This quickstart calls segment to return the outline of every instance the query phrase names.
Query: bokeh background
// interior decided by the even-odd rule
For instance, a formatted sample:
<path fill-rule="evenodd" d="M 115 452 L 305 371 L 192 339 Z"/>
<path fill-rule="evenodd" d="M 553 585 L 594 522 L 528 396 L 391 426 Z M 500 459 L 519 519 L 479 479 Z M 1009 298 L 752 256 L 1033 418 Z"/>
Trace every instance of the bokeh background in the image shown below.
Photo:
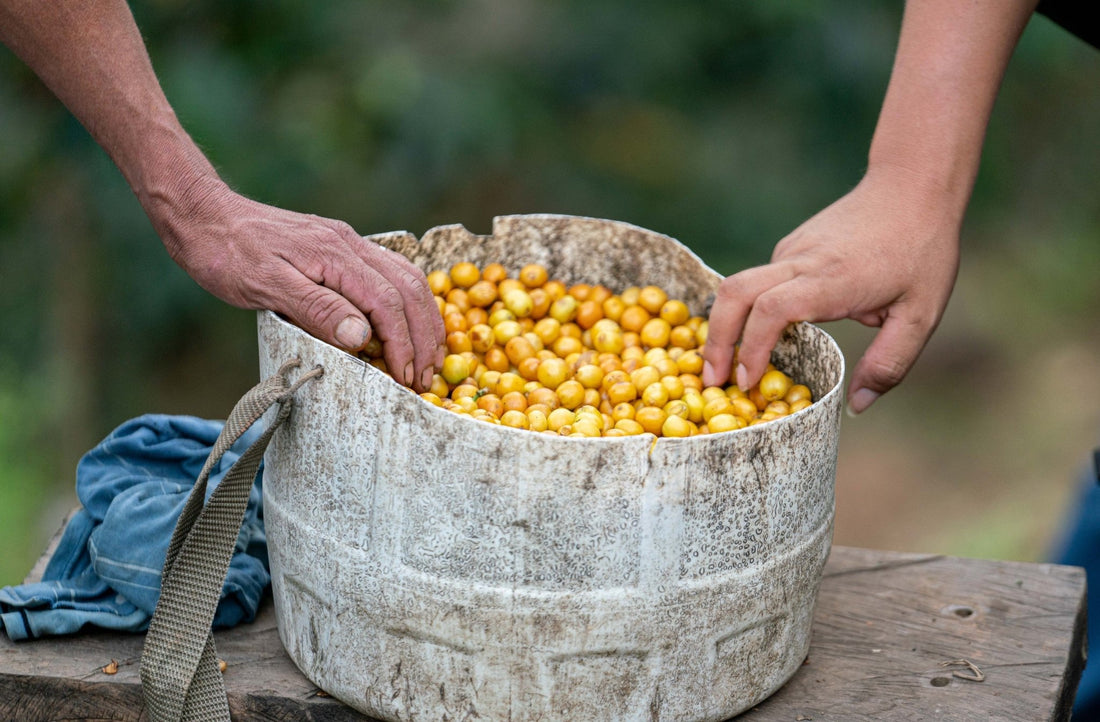
<path fill-rule="evenodd" d="M 625 220 L 680 238 L 724 274 L 767 261 L 774 242 L 858 182 L 892 60 L 903 4 L 874 2 L 735 3 L 715 0 L 448 0 L 292 2 L 288 0 L 135 0 L 132 6 L 165 89 L 184 124 L 235 188 L 264 202 L 347 220 L 363 234 L 403 228 L 418 234 L 437 224 L 458 222 L 485 234 L 494 215 L 529 212 L 569 213 Z M 837 484 L 837 544 L 1035 561 L 1046 557 L 1100 430 L 1100 53 L 1036 16 L 1011 63 L 991 124 L 981 172 L 966 222 L 960 281 L 943 323 L 906 382 L 860 418 L 844 420 Z M 254 315 L 210 298 L 171 262 L 118 171 L 82 128 L 17 59 L 0 49 L 0 585 L 20 581 L 74 500 L 73 475 L 79 456 L 122 422 L 147 411 L 221 418 L 258 376 Z M 854 365 L 872 333 L 848 322 L 827 325 Z"/>

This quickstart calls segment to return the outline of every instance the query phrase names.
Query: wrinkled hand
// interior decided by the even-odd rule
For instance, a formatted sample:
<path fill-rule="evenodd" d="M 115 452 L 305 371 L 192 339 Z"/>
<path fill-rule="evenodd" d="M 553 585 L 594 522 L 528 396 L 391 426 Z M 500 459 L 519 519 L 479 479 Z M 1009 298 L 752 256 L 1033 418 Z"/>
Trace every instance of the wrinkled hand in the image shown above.
<path fill-rule="evenodd" d="M 239 196 L 219 181 L 205 181 L 187 190 L 185 201 L 159 205 L 149 214 L 173 258 L 205 289 L 229 303 L 242 308 L 269 309 L 283 314 L 314 336 L 352 352 L 361 349 L 374 334 L 383 343 L 383 357 L 394 378 L 422 392 L 430 387 L 434 370 L 443 363 L 444 327 L 424 273 L 402 255 L 363 238 L 344 222 L 279 209 Z"/>
<path fill-rule="evenodd" d="M 847 318 L 880 329 L 853 371 L 848 393 L 848 407 L 854 414 L 863 411 L 881 395 L 902 381 L 940 320 L 954 284 L 958 265 L 959 219 L 938 193 L 921 189 L 919 180 L 897 168 L 870 172 L 855 189 L 804 223 L 776 245 L 770 264 L 742 271 L 723 280 L 710 314 L 703 383 L 722 385 L 730 378 L 736 340 L 741 339 L 734 378 L 739 386 L 747 389 L 761 378 L 775 344 L 788 323 L 798 321 L 829 321 Z"/>

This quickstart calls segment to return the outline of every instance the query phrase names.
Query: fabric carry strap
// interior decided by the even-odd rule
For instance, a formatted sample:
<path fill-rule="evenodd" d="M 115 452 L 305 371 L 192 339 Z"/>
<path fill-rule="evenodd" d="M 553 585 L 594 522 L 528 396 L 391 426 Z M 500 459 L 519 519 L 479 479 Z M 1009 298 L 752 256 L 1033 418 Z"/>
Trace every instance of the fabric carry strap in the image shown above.
<path fill-rule="evenodd" d="M 300 375 L 294 383 L 288 383 L 285 376 L 300 363 L 295 359 L 283 365 L 275 375 L 259 383 L 242 397 L 230 414 L 184 506 L 167 551 L 159 599 L 145 639 L 140 668 L 145 704 L 152 722 L 221 722 L 230 720 L 228 702 L 211 631 L 213 619 L 259 465 L 273 433 L 290 413 L 294 394 L 304 383 L 323 374 L 320 365 Z M 203 506 L 209 475 L 229 448 L 272 406 L 279 406 L 270 424 L 228 471 Z"/>

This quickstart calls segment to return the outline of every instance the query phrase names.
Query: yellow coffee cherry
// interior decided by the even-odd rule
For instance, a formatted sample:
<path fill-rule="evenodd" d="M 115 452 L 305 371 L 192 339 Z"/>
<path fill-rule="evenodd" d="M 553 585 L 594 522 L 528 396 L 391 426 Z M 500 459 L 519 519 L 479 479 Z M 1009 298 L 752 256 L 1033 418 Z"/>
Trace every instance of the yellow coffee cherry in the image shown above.
<path fill-rule="evenodd" d="M 641 393 L 651 385 L 659 382 L 661 377 L 657 369 L 652 366 L 642 366 L 629 373 L 630 380 Z"/>
<path fill-rule="evenodd" d="M 481 277 L 480 271 L 474 263 L 466 262 L 460 262 L 452 266 L 450 273 L 450 277 L 454 285 L 462 289 L 467 289 L 473 286 Z"/>
<path fill-rule="evenodd" d="M 437 270 L 427 274 L 427 279 L 430 290 L 436 296 L 445 296 L 453 287 L 453 283 L 449 275 L 445 271 Z"/>
<path fill-rule="evenodd" d="M 695 330 L 696 346 L 700 348 L 704 347 L 707 340 L 709 328 L 709 321 L 702 321 Z"/>
<path fill-rule="evenodd" d="M 707 424 L 710 433 L 719 433 L 736 430 L 747 426 L 747 422 L 739 416 L 728 413 L 722 413 L 711 417 Z"/>
<path fill-rule="evenodd" d="M 701 354 L 697 350 L 691 349 L 684 352 L 676 361 L 681 373 L 697 375 L 702 373 L 704 361 Z"/>
<path fill-rule="evenodd" d="M 603 369 L 594 364 L 589 363 L 581 366 L 574 372 L 574 378 L 586 388 L 599 389 L 603 380 L 605 375 Z"/>
<path fill-rule="evenodd" d="M 508 278 L 498 282 L 498 292 L 501 299 L 507 294 L 514 290 L 527 290 L 525 285 L 517 279 Z"/>
<path fill-rule="evenodd" d="M 582 341 L 579 339 L 570 335 L 562 335 L 557 338 L 550 347 L 554 354 L 560 358 L 565 358 L 572 354 L 579 354 L 584 348 Z"/>
<path fill-rule="evenodd" d="M 503 306 L 492 310 L 488 317 L 486 323 L 494 328 L 501 323 L 508 321 L 515 321 L 517 320 L 514 314 Z"/>
<path fill-rule="evenodd" d="M 759 387 L 761 395 L 769 402 L 783 399 L 792 386 L 792 382 L 790 378 L 780 370 L 769 370 L 762 377 L 759 382 Z"/>
<path fill-rule="evenodd" d="M 548 271 L 543 265 L 531 263 L 522 267 L 519 273 L 519 280 L 525 284 L 528 288 L 533 288 L 540 287 L 547 283 L 548 279 Z"/>
<path fill-rule="evenodd" d="M 681 400 L 688 406 L 688 412 L 687 419 L 697 424 L 704 420 L 703 413 L 705 402 L 700 392 L 694 389 L 685 389 L 685 392 Z"/>
<path fill-rule="evenodd" d="M 624 350 L 624 335 L 621 329 L 616 325 L 615 327 L 607 326 L 595 330 L 595 334 L 592 338 L 592 345 L 597 351 L 618 354 Z"/>
<path fill-rule="evenodd" d="M 507 278 L 507 271 L 503 265 L 497 262 L 491 262 L 482 269 L 481 275 L 482 279 L 489 281 L 496 285 Z"/>
<path fill-rule="evenodd" d="M 686 420 L 688 418 L 690 411 L 686 402 L 682 398 L 668 402 L 662 409 L 670 416 L 680 416 Z"/>
<path fill-rule="evenodd" d="M 659 287 L 654 285 L 648 285 L 641 289 L 638 296 L 638 304 L 651 314 L 658 314 L 665 303 L 669 299 L 667 293 Z"/>
<path fill-rule="evenodd" d="M 702 394 L 705 401 L 709 402 L 717 398 L 723 398 L 721 397 L 729 398 L 725 390 L 720 387 L 710 386 L 711 387 L 706 387 L 702 390 Z"/>
<path fill-rule="evenodd" d="M 518 374 L 511 372 L 502 372 L 496 385 L 497 393 L 502 396 L 514 392 L 523 393 L 527 382 Z"/>
<path fill-rule="evenodd" d="M 673 327 L 681 326 L 687 322 L 690 317 L 690 312 L 686 304 L 682 301 L 675 299 L 670 299 L 663 304 L 659 310 L 659 316 L 667 322 Z"/>
<path fill-rule="evenodd" d="M 792 405 L 796 402 L 804 400 L 808 401 L 812 401 L 812 392 L 805 384 L 793 384 L 786 393 L 783 398 L 787 403 Z"/>
<path fill-rule="evenodd" d="M 463 352 L 472 350 L 472 343 L 467 333 L 462 331 L 456 331 L 447 334 L 445 342 L 449 352 L 453 354 L 458 354 Z"/>
<path fill-rule="evenodd" d="M 677 348 L 690 349 L 694 349 L 698 345 L 695 332 L 685 325 L 675 326 L 671 329 L 669 337 L 669 344 Z"/>
<path fill-rule="evenodd" d="M 660 383 L 665 387 L 668 392 L 670 400 L 677 400 L 681 398 L 685 390 L 684 384 L 678 375 L 667 375 L 660 378 Z"/>
<path fill-rule="evenodd" d="M 508 291 L 506 295 L 502 297 L 504 303 L 504 307 L 514 315 L 517 319 L 526 318 L 532 315 L 534 308 L 534 302 L 532 296 L 527 291 L 516 289 Z"/>
<path fill-rule="evenodd" d="M 500 372 L 504 372 L 510 368 L 510 364 L 507 355 L 501 347 L 497 346 L 493 346 L 485 354 L 484 362 L 488 369 Z"/>
<path fill-rule="evenodd" d="M 579 303 L 576 298 L 570 295 L 566 295 L 554 301 L 551 305 L 548 313 L 550 317 L 563 324 L 573 321 L 579 307 Z"/>
<path fill-rule="evenodd" d="M 602 431 L 599 425 L 591 416 L 576 419 L 572 425 L 573 433 L 579 433 L 584 436 L 591 438 L 602 436 Z"/>
<path fill-rule="evenodd" d="M 447 382 L 438 372 L 433 375 L 431 386 L 429 391 L 442 399 L 447 397 L 449 392 L 449 386 Z"/>
<path fill-rule="evenodd" d="M 667 412 L 660 408 L 646 406 L 637 410 L 634 420 L 643 427 L 646 432 L 657 435 L 660 434 L 663 425 L 668 416 Z"/>
<path fill-rule="evenodd" d="M 802 398 L 790 403 L 790 413 L 794 413 L 808 407 L 812 405 L 812 401 L 810 399 Z"/>
<path fill-rule="evenodd" d="M 562 407 L 569 409 L 575 409 L 584 404 L 585 387 L 579 382 L 574 379 L 569 379 L 558 385 L 555 390 Z"/>
<path fill-rule="evenodd" d="M 469 329 L 467 335 L 470 342 L 472 350 L 476 353 L 483 354 L 495 345 L 495 337 L 493 329 L 488 324 L 477 324 Z"/>
<path fill-rule="evenodd" d="M 638 422 L 632 419 L 618 419 L 613 428 L 625 432 L 626 435 L 639 435 L 646 432 L 645 431 L 644 427 Z"/>
<path fill-rule="evenodd" d="M 499 384 L 498 389 L 505 412 L 515 410 L 515 411 L 526 412 L 528 405 L 527 399 L 523 391 L 505 391 L 501 388 L 504 384 Z"/>
<path fill-rule="evenodd" d="M 551 344 L 560 336 L 561 324 L 555 318 L 547 317 L 539 320 L 534 326 L 533 331 L 546 347 Z"/>
<path fill-rule="evenodd" d="M 487 393 L 481 395 L 475 400 L 478 408 L 487 412 L 498 418 L 504 413 L 503 404 L 499 396 L 493 393 Z"/>
<path fill-rule="evenodd" d="M 548 429 L 547 414 L 540 409 L 534 409 L 528 408 L 526 415 L 528 419 L 528 429 L 540 432 Z"/>
<path fill-rule="evenodd" d="M 789 415 L 790 411 L 790 406 L 785 401 L 779 400 L 771 401 L 765 408 L 764 413 L 772 413 L 779 417 Z"/>
<path fill-rule="evenodd" d="M 642 359 L 645 364 L 657 367 L 658 363 L 664 361 L 668 361 L 668 350 L 663 347 L 654 347 L 646 350 L 643 355 Z M 679 374 L 678 370 L 674 373 Z"/>
<path fill-rule="evenodd" d="M 734 384 L 725 387 L 725 392 L 730 399 L 739 398 L 747 398 L 747 394 Z"/>
<path fill-rule="evenodd" d="M 469 362 L 462 356 L 458 354 L 448 354 L 444 359 L 441 374 L 449 384 L 456 385 L 469 376 L 470 368 Z"/>
<path fill-rule="evenodd" d="M 669 415 L 665 420 L 661 428 L 661 435 L 667 437 L 686 437 L 692 435 L 692 423 L 688 420 L 677 415 Z"/>
<path fill-rule="evenodd" d="M 572 424 L 575 419 L 575 413 L 571 410 L 559 407 L 551 411 L 547 418 L 548 428 L 553 431 L 558 432 L 564 427 Z"/>
<path fill-rule="evenodd" d="M 486 308 L 492 305 L 497 299 L 497 288 L 496 284 L 485 280 L 481 280 L 472 285 L 467 291 L 467 295 L 470 303 L 475 307 Z"/>
<path fill-rule="evenodd" d="M 670 358 L 666 357 L 655 360 L 653 364 L 662 377 L 679 377 L 681 372 L 676 361 Z"/>
<path fill-rule="evenodd" d="M 650 313 L 643 307 L 636 305 L 630 305 L 625 308 L 620 316 L 619 323 L 625 332 L 640 332 L 645 325 L 652 317 Z"/>
<path fill-rule="evenodd" d="M 663 408 L 671 400 L 669 394 L 668 389 L 659 381 L 647 385 L 642 393 L 641 398 L 644 404 L 651 407 Z"/>
<path fill-rule="evenodd" d="M 542 362 L 539 366 L 537 376 L 540 383 L 544 386 L 551 389 L 556 389 L 568 376 L 568 367 L 564 360 L 558 359 L 549 359 Z"/>
<path fill-rule="evenodd" d="M 611 415 L 614 422 L 617 422 L 621 420 L 633 420 L 635 416 L 636 410 L 633 404 L 629 402 L 622 402 L 614 405 Z"/>
<path fill-rule="evenodd" d="M 703 408 L 702 413 L 703 419 L 709 424 L 712 417 L 722 414 L 732 414 L 734 413 L 730 399 L 723 394 L 718 397 L 706 402 Z"/>
<path fill-rule="evenodd" d="M 504 412 L 500 419 L 502 425 L 514 428 L 525 429 L 530 429 L 530 421 L 525 413 L 517 410 L 509 410 Z"/>
<path fill-rule="evenodd" d="M 613 384 L 607 390 L 608 400 L 613 404 L 632 401 L 637 398 L 637 390 L 633 383 L 628 380 Z"/>
<path fill-rule="evenodd" d="M 660 318 L 653 318 L 646 322 L 640 331 L 640 338 L 643 345 L 650 347 L 666 347 L 669 342 L 671 328 L 666 320 Z"/>
<path fill-rule="evenodd" d="M 535 357 L 536 350 L 529 340 L 523 335 L 515 335 L 507 340 L 504 345 L 504 351 L 510 362 L 513 366 L 518 368 L 524 360 Z M 495 333 L 493 337 L 498 338 Z"/>
<path fill-rule="evenodd" d="M 755 404 L 747 398 L 743 397 L 730 399 L 730 403 L 733 413 L 749 422 L 756 417 L 758 410 Z"/>

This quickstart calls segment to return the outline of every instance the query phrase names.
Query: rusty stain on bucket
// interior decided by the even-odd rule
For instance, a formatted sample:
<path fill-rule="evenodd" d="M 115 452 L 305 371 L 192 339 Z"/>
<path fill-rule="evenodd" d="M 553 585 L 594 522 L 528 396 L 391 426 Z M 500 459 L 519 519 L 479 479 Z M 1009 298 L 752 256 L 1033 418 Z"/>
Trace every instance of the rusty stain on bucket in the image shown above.
<path fill-rule="evenodd" d="M 271 374 L 287 357 L 325 366 L 324 381 L 303 388 L 292 415 L 275 436 L 265 459 L 265 515 L 280 636 L 292 659 L 312 681 L 347 704 L 384 720 L 724 720 L 764 699 L 795 673 L 807 653 L 816 593 L 831 540 L 843 359 L 833 339 L 812 324 L 792 324 L 773 353 L 773 362 L 810 386 L 818 402 L 791 416 L 737 431 L 689 438 L 564 438 L 475 422 L 432 406 L 364 362 L 318 341 L 267 311 L 259 315 L 261 375 Z M 529 261 L 543 264 L 566 283 L 597 282 L 616 289 L 653 282 L 700 314 L 721 278 L 688 249 L 671 238 L 625 223 L 564 215 L 497 217 L 490 236 L 475 235 L 458 225 L 432 229 L 420 240 L 404 232 L 370 237 L 431 271 L 463 260 L 501 263 L 513 273 Z"/>

